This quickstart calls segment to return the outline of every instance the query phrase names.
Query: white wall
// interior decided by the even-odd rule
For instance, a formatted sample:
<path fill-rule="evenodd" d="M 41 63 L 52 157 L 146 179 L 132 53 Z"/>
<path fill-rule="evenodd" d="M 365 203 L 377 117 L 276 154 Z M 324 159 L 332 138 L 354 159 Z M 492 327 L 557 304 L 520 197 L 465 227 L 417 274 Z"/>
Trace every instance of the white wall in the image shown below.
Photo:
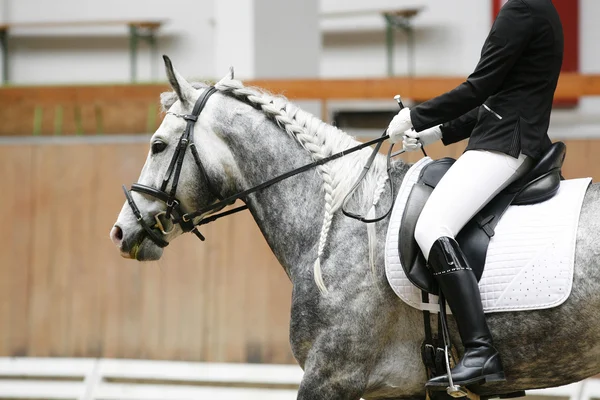
<path fill-rule="evenodd" d="M 255 36 L 256 56 L 255 63 L 256 69 L 255 78 L 312 78 L 319 76 L 321 52 L 321 37 L 319 29 L 319 0 L 290 1 L 274 0 L 255 0 Z"/>
<path fill-rule="evenodd" d="M 224 75 L 230 66 L 234 66 L 237 78 L 274 78 L 313 77 L 318 76 L 321 42 L 319 27 L 318 0 L 307 0 L 292 2 L 283 2 L 279 0 L 228 0 L 215 2 L 216 14 L 214 22 L 215 38 L 215 73 L 219 76 Z"/>
<path fill-rule="evenodd" d="M 353 16 L 338 15 L 342 12 L 352 10 L 389 10 L 422 7 L 423 11 L 413 19 L 416 39 L 416 75 L 466 75 L 472 70 L 478 60 L 482 45 L 491 26 L 492 18 L 491 0 L 454 0 L 450 1 L 432 0 L 372 0 L 368 2 L 361 0 L 321 0 L 322 22 L 324 49 L 321 65 L 321 77 L 340 77 L 385 76 L 387 72 L 386 53 L 385 24 L 382 16 L 374 12 Z M 406 74 L 408 68 L 406 38 L 405 33 L 396 31 L 395 35 L 394 72 L 398 75 Z"/>
<path fill-rule="evenodd" d="M 6 19 L 6 11 L 8 3 L 8 0 L 0 0 L 0 21 L 5 21 Z"/>
<path fill-rule="evenodd" d="M 600 1 L 596 0 L 580 0 L 580 71 L 583 73 L 596 74 L 600 74 L 600 53 L 597 49 L 600 44 L 600 25 L 597 18 L 600 14 Z M 580 111 L 587 114 L 600 114 L 600 98 L 595 97 L 593 98 L 587 98 L 583 99 L 580 105 Z"/>
<path fill-rule="evenodd" d="M 165 53 L 169 55 L 178 69 L 187 76 L 202 78 L 216 78 L 224 75 L 232 64 L 236 69 L 236 75 L 243 78 L 260 77 L 313 77 L 319 74 L 320 35 L 318 24 L 318 0 L 285 3 L 278 0 L 137 0 L 0 0 L 0 22 L 29 22 L 127 20 L 169 20 L 159 31 L 159 55 Z M 127 26 L 116 27 L 93 26 L 82 28 L 19 28 L 11 32 L 10 45 L 10 68 L 11 82 L 18 84 L 73 83 L 84 82 L 127 82 L 130 76 L 129 44 Z M 151 59 L 147 44 L 141 41 L 138 62 L 138 80 L 143 81 L 164 77 L 161 57 Z"/>
<path fill-rule="evenodd" d="M 355 17 L 327 18 L 326 14 L 337 11 L 395 9 L 413 5 L 424 6 L 425 10 L 415 20 L 417 36 L 416 62 L 418 74 L 433 74 L 460 75 L 468 73 L 477 59 L 479 50 L 490 24 L 490 2 L 478 0 L 427 0 L 408 2 L 400 0 L 373 0 L 367 4 L 361 0 L 320 0 L 322 37 L 316 29 L 311 36 L 302 17 L 310 17 L 312 2 L 307 3 L 308 7 L 301 7 L 303 2 L 290 2 L 284 6 L 289 10 L 285 17 L 269 18 L 268 14 L 275 5 L 261 0 L 256 7 L 262 12 L 254 19 L 261 22 L 258 27 L 252 26 L 253 0 L 175 0 L 168 2 L 157 0 L 45 0 L 0 0 L 0 19 L 9 22 L 123 19 L 166 19 L 170 21 L 160 30 L 159 54 L 167 53 L 183 73 L 197 77 L 221 77 L 232 64 L 240 77 L 254 77 L 256 65 L 261 64 L 267 72 L 269 67 L 274 76 L 308 76 L 339 77 L 382 76 L 386 74 L 385 31 L 382 17 L 376 13 Z M 129 78 L 128 40 L 125 27 L 113 28 L 90 27 L 83 29 L 17 29 L 10 43 L 11 49 L 10 69 L 12 82 L 19 84 L 90 82 L 126 82 Z M 277 67 L 277 60 L 266 59 L 253 60 L 253 53 L 260 54 L 253 41 L 253 30 L 272 30 L 272 40 L 268 43 L 261 41 L 262 48 L 281 46 L 282 60 L 289 60 L 295 48 L 306 42 L 322 41 L 323 47 L 319 64 L 316 68 L 307 65 L 294 71 Z M 141 44 L 138 76 L 140 80 L 152 79 L 150 62 L 154 63 L 159 79 L 163 77 L 161 59 L 150 60 L 146 44 Z M 401 32 L 396 32 L 395 72 L 400 74 L 406 73 L 405 38 Z M 278 23 L 292 25 L 305 30 L 303 36 L 285 37 L 276 29 Z"/>
<path fill-rule="evenodd" d="M 109 0 L 0 0 L 0 20 L 13 22 L 40 21 L 125 19 L 166 19 L 170 21 L 160 31 L 159 54 L 167 53 L 185 74 L 197 77 L 221 77 L 230 65 L 236 66 L 236 72 L 245 78 L 254 76 L 256 65 L 268 64 L 274 75 L 278 72 L 277 59 L 253 60 L 254 54 L 260 54 L 260 50 L 255 48 L 254 35 L 261 30 L 272 30 L 272 42 L 261 41 L 258 46 L 263 48 L 281 46 L 282 59 L 289 59 L 290 50 L 298 47 L 303 41 L 323 40 L 318 70 L 306 67 L 294 72 L 290 76 L 350 77 L 374 77 L 386 75 L 386 52 L 384 22 L 377 10 L 420 6 L 425 10 L 413 20 L 417 37 L 416 58 L 416 75 L 467 75 L 477 61 L 482 44 L 491 24 L 491 1 L 473 0 L 370 0 L 320 0 L 322 37 L 318 38 L 318 32 L 290 38 L 278 34 L 278 25 L 285 24 L 302 27 L 303 15 L 302 7 L 293 7 L 304 2 L 277 2 L 261 0 Z M 26 84 L 72 82 L 98 82 L 127 81 L 129 77 L 128 41 L 125 28 L 94 28 L 81 29 L 17 30 L 11 42 L 11 70 L 13 82 Z M 596 21 L 600 11 L 600 3 L 596 0 L 581 0 L 581 72 L 600 72 L 600 53 L 596 51 L 600 28 Z M 395 72 L 400 75 L 407 73 L 406 38 L 402 32 L 396 32 Z M 140 52 L 140 80 L 151 79 L 147 46 L 142 45 Z M 356 16 L 333 17 L 336 12 L 353 10 L 375 11 Z M 284 17 L 269 18 L 269 12 L 276 14 L 281 10 L 271 11 L 279 3 L 290 10 Z M 162 80 L 162 66 L 159 58 L 153 61 Z M 260 15 L 251 17 L 258 8 Z"/>
<path fill-rule="evenodd" d="M 255 73 L 255 40 L 254 36 L 255 24 L 255 16 L 253 4 L 253 0 L 235 0 L 235 6 L 232 8 L 232 0 L 226 1 L 215 1 L 215 17 L 212 22 L 215 31 L 214 40 L 215 62 L 211 74 L 221 77 L 225 75 L 232 65 L 235 69 L 235 77 L 253 77 Z"/>
<path fill-rule="evenodd" d="M 214 0 L 169 0 L 102 0 L 3 0 L 5 4 L 4 20 L 12 22 L 40 21 L 168 19 L 169 23 L 164 26 L 159 44 L 159 54 L 166 53 L 170 55 L 177 68 L 200 77 L 212 77 L 214 73 L 215 42 L 212 24 L 214 17 Z M 10 60 L 11 80 L 18 84 L 60 83 L 75 82 L 125 82 L 129 80 L 129 65 L 127 27 L 96 27 L 72 29 L 15 29 L 14 38 L 10 42 L 11 56 Z M 146 46 L 141 44 L 139 62 L 139 80 L 150 80 L 150 61 Z M 162 60 L 158 57 L 153 62 L 163 79 Z"/>

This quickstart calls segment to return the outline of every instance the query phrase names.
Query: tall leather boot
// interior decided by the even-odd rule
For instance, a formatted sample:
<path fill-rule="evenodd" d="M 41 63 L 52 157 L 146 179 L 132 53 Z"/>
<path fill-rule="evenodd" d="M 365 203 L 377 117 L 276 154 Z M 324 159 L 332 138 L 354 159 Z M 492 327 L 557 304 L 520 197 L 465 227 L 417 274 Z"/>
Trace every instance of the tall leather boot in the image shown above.
<path fill-rule="evenodd" d="M 458 364 L 451 370 L 454 385 L 470 385 L 504 381 L 505 377 L 499 353 L 493 346 L 492 337 L 486 322 L 477 281 L 458 244 L 454 239 L 447 237 L 441 237 L 433 245 L 430 252 L 428 263 L 453 314 L 465 349 L 465 354 Z M 432 379 L 427 382 L 426 387 L 430 389 L 443 389 L 450 385 L 447 374 Z"/>

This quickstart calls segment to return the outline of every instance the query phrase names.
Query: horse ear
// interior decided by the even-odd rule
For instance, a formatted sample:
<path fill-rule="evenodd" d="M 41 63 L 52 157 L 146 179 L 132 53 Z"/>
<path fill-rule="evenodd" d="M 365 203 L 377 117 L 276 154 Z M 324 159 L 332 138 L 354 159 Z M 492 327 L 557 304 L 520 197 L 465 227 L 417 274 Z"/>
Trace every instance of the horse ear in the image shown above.
<path fill-rule="evenodd" d="M 233 80 L 234 78 L 234 69 L 232 65 L 229 70 L 229 73 L 220 80 L 217 84 L 222 83 L 226 81 Z"/>
<path fill-rule="evenodd" d="M 192 85 L 180 74 L 175 70 L 169 57 L 163 54 L 163 58 L 169 83 L 177 95 L 181 102 L 187 102 L 192 103 L 195 91 Z"/>

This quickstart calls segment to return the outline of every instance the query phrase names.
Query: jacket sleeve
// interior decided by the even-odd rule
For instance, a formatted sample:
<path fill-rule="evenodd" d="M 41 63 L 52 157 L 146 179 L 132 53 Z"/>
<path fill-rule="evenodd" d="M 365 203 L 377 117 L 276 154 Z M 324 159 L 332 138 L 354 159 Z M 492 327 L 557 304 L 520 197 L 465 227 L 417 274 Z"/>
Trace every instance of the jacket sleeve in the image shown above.
<path fill-rule="evenodd" d="M 477 122 L 479 107 L 477 107 L 458 118 L 441 125 L 442 137 L 442 142 L 447 145 L 466 139 L 470 136 Z"/>
<path fill-rule="evenodd" d="M 489 97 L 497 92 L 501 87 L 506 76 L 527 46 L 533 31 L 533 18 L 527 5 L 521 0 L 510 1 L 501 9 L 483 46 L 481 57 L 473 73 L 459 86 L 448 92 L 423 103 L 411 109 L 411 119 L 415 130 L 420 131 L 459 118 L 483 103 Z"/>

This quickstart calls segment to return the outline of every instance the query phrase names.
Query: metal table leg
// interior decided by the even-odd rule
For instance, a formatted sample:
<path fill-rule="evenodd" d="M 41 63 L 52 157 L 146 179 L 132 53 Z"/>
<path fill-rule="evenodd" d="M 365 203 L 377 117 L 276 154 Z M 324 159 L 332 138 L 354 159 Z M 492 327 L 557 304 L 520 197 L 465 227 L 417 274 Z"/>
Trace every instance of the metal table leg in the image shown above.
<path fill-rule="evenodd" d="M 386 23 L 386 36 L 387 58 L 387 75 L 391 77 L 394 75 L 394 28 L 391 16 L 386 14 L 384 16 Z"/>
<path fill-rule="evenodd" d="M 147 42 L 150 48 L 151 66 L 151 75 L 153 79 L 157 79 L 157 70 L 156 66 L 157 54 L 157 41 L 155 35 L 156 30 L 159 28 L 160 24 L 156 23 L 149 23 L 151 24 L 139 25 L 129 25 L 130 37 L 130 66 L 131 82 L 137 82 L 138 50 L 139 41 L 143 40 Z"/>
<path fill-rule="evenodd" d="M 151 78 L 155 80 L 158 79 L 157 72 L 157 60 L 158 58 L 157 43 L 155 35 L 154 36 L 155 30 L 150 28 L 145 38 L 149 45 L 150 51 L 150 70 Z"/>
<path fill-rule="evenodd" d="M 139 34 L 138 31 L 138 27 L 134 25 L 129 25 L 130 37 L 130 76 L 131 82 L 135 82 L 137 79 L 137 54 Z"/>
<path fill-rule="evenodd" d="M 394 54 L 394 28 L 402 29 L 405 33 L 407 37 L 407 50 L 408 76 L 413 77 L 415 74 L 416 67 L 415 56 L 415 47 L 414 30 L 409 17 L 390 14 L 384 14 L 386 26 L 387 58 L 388 56 L 387 68 L 388 76 L 394 76 L 394 62 L 393 58 Z"/>
<path fill-rule="evenodd" d="M 8 29 L 0 29 L 0 44 L 2 59 L 2 82 L 5 86 L 9 80 L 9 70 L 8 53 L 9 55 L 8 46 Z"/>
<path fill-rule="evenodd" d="M 415 44 L 415 39 L 414 30 L 412 26 L 407 23 L 404 29 L 407 36 L 407 40 L 408 46 L 407 45 L 408 52 L 407 56 L 408 68 L 408 74 L 410 77 L 414 77 L 416 70 Z"/>

